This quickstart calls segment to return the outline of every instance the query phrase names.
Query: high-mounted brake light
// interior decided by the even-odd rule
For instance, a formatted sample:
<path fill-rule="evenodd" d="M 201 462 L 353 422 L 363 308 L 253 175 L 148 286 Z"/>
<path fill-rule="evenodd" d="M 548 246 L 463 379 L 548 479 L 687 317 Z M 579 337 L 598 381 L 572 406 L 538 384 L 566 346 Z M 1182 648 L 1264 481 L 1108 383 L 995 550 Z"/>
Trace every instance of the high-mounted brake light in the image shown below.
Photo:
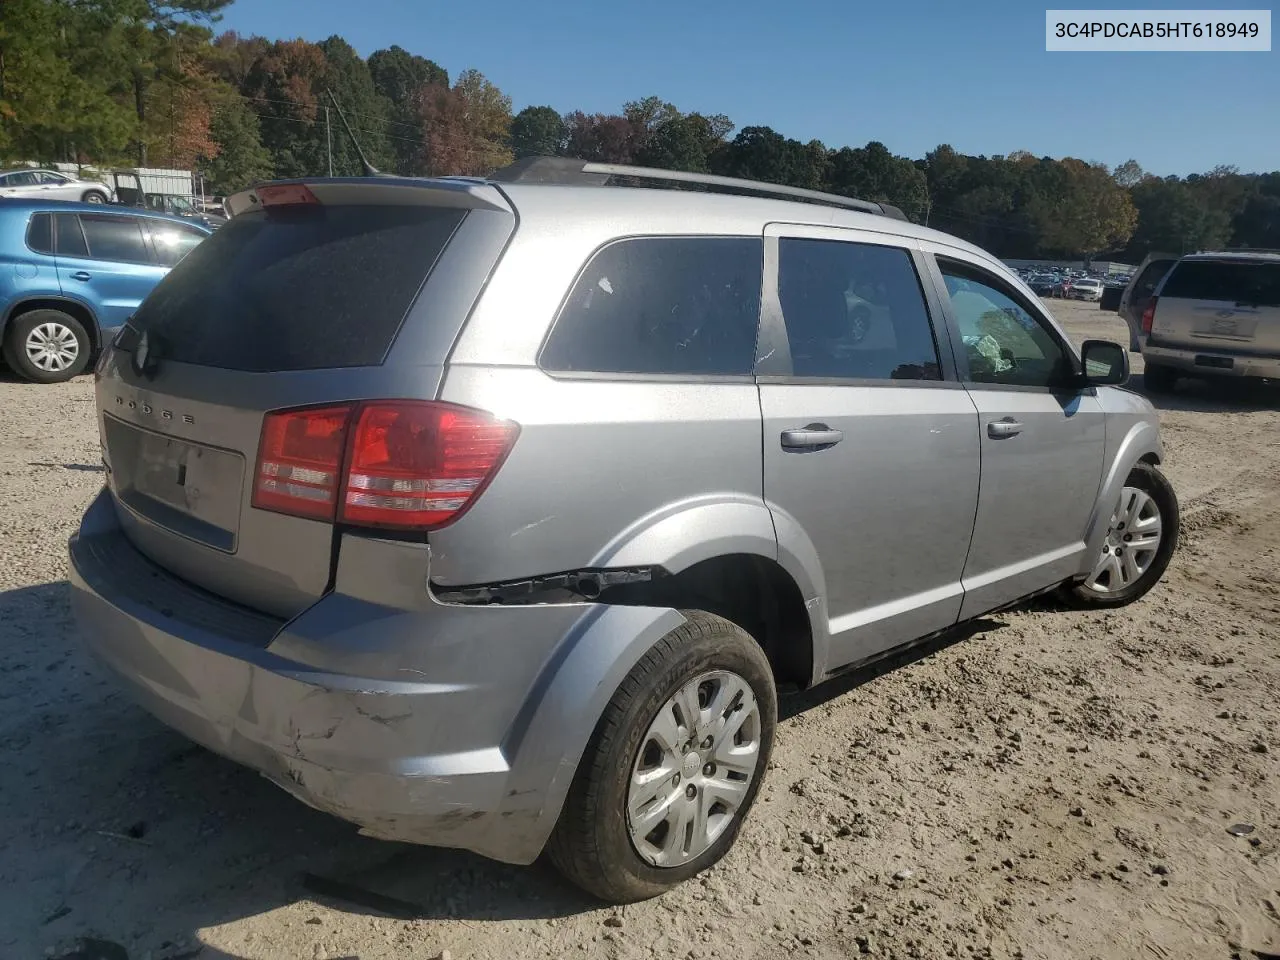
<path fill-rule="evenodd" d="M 254 192 L 263 206 L 293 205 L 302 204 L 319 204 L 319 200 L 306 184 L 277 184 L 261 186 Z"/>
<path fill-rule="evenodd" d="M 456 519 L 472 504 L 492 479 L 517 438 L 519 426 L 480 411 L 434 401 L 373 401 L 349 406 L 274 412 L 265 417 L 252 505 L 279 512 L 367 527 L 421 530 L 436 529 Z"/>
<path fill-rule="evenodd" d="M 1152 330 L 1157 301 L 1156 297 L 1152 296 L 1148 302 L 1141 317 L 1141 329 L 1143 333 L 1150 334 Z"/>

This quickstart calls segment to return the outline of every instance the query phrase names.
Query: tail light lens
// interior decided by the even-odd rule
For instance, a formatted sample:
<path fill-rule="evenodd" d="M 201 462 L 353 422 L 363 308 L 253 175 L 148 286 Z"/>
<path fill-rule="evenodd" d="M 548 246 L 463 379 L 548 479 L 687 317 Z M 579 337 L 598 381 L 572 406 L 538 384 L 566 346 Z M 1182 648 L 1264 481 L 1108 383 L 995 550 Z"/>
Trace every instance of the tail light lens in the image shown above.
<path fill-rule="evenodd" d="M 422 530 L 436 529 L 458 518 L 492 479 L 518 436 L 518 425 L 479 411 L 444 403 L 420 401 L 377 401 L 341 407 L 277 412 L 266 415 L 255 481 L 254 506 L 286 513 L 368 527 Z"/>
<path fill-rule="evenodd" d="M 1141 322 L 1141 329 L 1143 333 L 1149 334 L 1152 330 L 1157 301 L 1157 297 L 1152 296 L 1148 302 L 1142 315 Z"/>
<path fill-rule="evenodd" d="M 351 407 L 343 406 L 268 413 L 264 420 L 256 469 L 252 502 L 255 507 L 317 519 L 333 519 Z"/>

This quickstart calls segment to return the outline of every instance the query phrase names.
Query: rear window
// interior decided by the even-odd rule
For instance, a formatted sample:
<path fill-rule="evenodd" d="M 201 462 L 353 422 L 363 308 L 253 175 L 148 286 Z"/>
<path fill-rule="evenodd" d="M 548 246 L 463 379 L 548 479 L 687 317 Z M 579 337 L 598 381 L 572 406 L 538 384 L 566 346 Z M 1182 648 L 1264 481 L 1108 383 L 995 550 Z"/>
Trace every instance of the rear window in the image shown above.
<path fill-rule="evenodd" d="M 1280 306 L 1280 263 L 1201 260 L 1185 260 L 1178 263 L 1166 281 L 1161 293 L 1161 297 L 1232 302 L 1258 306 Z"/>
<path fill-rule="evenodd" d="M 419 206 L 297 205 L 238 216 L 193 248 L 154 290 L 136 314 L 131 326 L 150 334 L 163 357 L 176 361 L 243 371 L 262 372 L 375 365 L 384 358 L 424 280 L 465 215 L 463 210 Z"/>
<path fill-rule="evenodd" d="M 549 371 L 688 376 L 748 376 L 753 370 L 761 291 L 763 248 L 760 237 L 648 237 L 618 241 L 600 250 L 589 262 L 572 289 L 538 361 Z"/>

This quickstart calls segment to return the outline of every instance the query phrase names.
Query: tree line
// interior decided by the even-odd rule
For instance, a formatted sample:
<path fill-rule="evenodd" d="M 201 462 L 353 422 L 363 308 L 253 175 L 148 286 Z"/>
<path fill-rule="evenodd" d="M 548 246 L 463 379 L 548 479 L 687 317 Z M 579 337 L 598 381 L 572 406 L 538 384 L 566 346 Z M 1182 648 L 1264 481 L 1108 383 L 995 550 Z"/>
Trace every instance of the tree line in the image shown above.
<path fill-rule="evenodd" d="M 737 126 L 727 115 L 686 112 L 654 95 L 626 103 L 616 115 L 531 106 L 513 114 L 511 97 L 473 68 L 452 77 L 434 61 L 394 45 L 363 58 L 339 35 L 317 43 L 214 32 L 218 15 L 230 0 L 4 0 L 0 7 L 0 161 L 58 161 L 198 168 L 214 191 L 224 194 L 269 177 L 359 174 L 359 157 L 330 103 L 335 99 L 373 165 L 405 175 L 483 175 L 520 157 L 545 154 L 750 178 L 894 203 L 911 218 L 970 240 L 1003 257 L 1121 257 L 1134 260 L 1154 250 L 1174 253 L 1229 245 L 1280 248 L 1280 172 L 1242 173 L 1229 165 L 1185 177 L 1148 175 L 1132 160 L 1116 168 L 1072 158 L 1037 157 L 1025 151 L 993 156 L 967 156 L 943 144 L 919 159 L 896 156 L 877 140 L 856 147 L 797 141 L 767 126 Z"/>

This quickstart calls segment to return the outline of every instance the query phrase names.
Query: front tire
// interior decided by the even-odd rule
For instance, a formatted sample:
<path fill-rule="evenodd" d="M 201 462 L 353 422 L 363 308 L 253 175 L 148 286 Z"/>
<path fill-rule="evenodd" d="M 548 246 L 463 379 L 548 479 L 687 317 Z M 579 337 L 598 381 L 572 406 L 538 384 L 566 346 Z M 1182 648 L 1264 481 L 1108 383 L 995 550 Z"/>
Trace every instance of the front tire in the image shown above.
<path fill-rule="evenodd" d="M 1162 578 L 1176 548 L 1179 531 L 1179 505 L 1173 488 L 1157 467 L 1139 462 L 1130 472 L 1109 522 L 1106 540 L 1092 570 L 1086 579 L 1065 589 L 1065 598 L 1075 606 L 1090 608 L 1112 608 L 1129 604 L 1146 594 Z"/>
<path fill-rule="evenodd" d="M 629 673 L 604 711 L 581 761 L 548 847 L 549 858 L 566 878 L 591 895 L 614 904 L 633 902 L 657 896 L 718 862 L 731 847 L 756 796 L 768 764 L 777 718 L 776 692 L 769 662 L 754 639 L 730 621 L 701 611 L 689 611 L 685 622 L 658 641 Z"/>
<path fill-rule="evenodd" d="M 82 202 L 96 204 L 104 204 L 108 202 L 108 197 L 104 192 L 94 189 L 85 191 L 81 198 Z"/>
<path fill-rule="evenodd" d="M 11 319 L 5 335 L 3 349 L 5 360 L 16 373 L 33 382 L 49 384 L 68 380 L 84 371 L 90 360 L 91 341 L 83 325 L 74 317 L 59 310 L 37 309 Z"/>

